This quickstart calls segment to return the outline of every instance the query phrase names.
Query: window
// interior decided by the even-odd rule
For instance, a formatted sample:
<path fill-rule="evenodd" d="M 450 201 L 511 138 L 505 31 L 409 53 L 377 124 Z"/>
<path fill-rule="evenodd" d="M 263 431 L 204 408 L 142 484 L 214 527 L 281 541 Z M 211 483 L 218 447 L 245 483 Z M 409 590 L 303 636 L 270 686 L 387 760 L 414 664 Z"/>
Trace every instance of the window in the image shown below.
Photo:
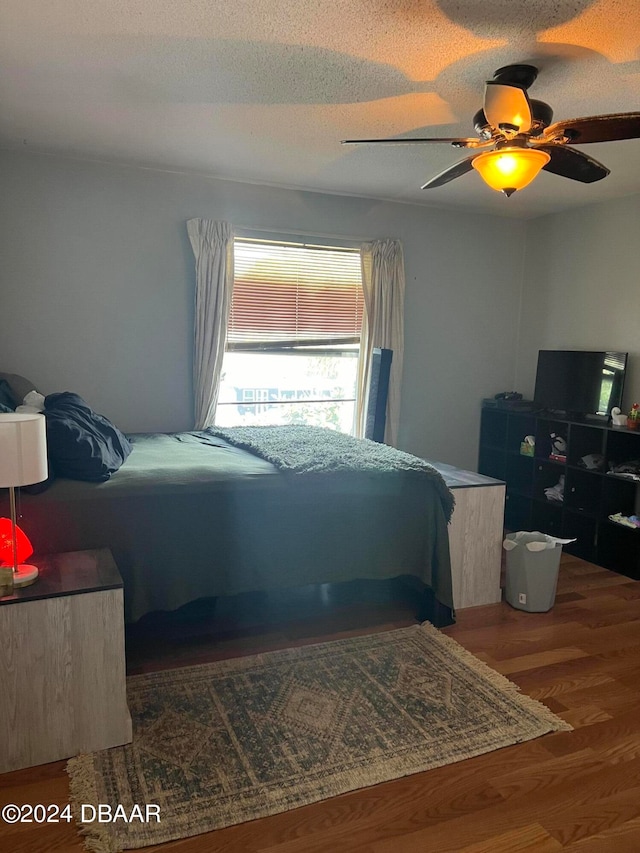
<path fill-rule="evenodd" d="M 236 239 L 234 245 L 235 279 L 216 420 L 218 426 L 307 423 L 352 432 L 354 427 L 357 361 L 359 352 L 363 307 L 360 255 L 357 249 L 243 239 Z"/>

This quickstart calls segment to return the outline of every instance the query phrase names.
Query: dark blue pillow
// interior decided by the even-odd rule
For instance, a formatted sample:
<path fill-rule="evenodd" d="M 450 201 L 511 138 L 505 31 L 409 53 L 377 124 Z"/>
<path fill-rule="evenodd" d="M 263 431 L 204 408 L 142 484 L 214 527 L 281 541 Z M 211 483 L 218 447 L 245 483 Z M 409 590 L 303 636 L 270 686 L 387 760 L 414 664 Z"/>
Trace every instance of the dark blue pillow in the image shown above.
<path fill-rule="evenodd" d="M 131 452 L 132 446 L 122 432 L 104 416 L 96 413 L 79 395 L 69 392 L 50 394 L 45 399 L 44 413 L 46 420 L 48 451 L 51 473 L 57 477 L 98 482 L 108 480 L 112 473 L 118 470 Z"/>
<path fill-rule="evenodd" d="M 15 409 L 14 397 L 8 382 L 4 379 L 0 381 L 0 411 L 5 412 L 3 413 L 13 412 Z"/>

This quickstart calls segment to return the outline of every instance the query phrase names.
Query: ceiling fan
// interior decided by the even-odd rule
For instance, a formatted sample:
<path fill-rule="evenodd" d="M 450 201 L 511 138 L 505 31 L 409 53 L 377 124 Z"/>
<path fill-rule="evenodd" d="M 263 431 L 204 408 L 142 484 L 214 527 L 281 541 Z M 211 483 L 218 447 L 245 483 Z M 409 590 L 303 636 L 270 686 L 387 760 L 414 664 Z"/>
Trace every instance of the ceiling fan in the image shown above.
<path fill-rule="evenodd" d="M 422 185 L 423 190 L 441 186 L 473 169 L 477 170 L 488 185 L 508 196 L 528 185 L 542 169 L 560 176 L 585 183 L 591 183 L 604 178 L 611 172 L 602 164 L 571 145 L 613 141 L 640 137 L 640 112 L 612 114 L 564 120 L 552 124 L 553 112 L 548 104 L 528 97 L 527 91 L 537 78 L 538 70 L 534 65 L 514 64 L 497 69 L 492 80 L 486 82 L 483 108 L 474 115 L 473 122 L 478 138 L 405 138 L 344 140 L 342 144 L 408 144 L 447 143 L 457 148 L 484 149 L 449 167 Z"/>

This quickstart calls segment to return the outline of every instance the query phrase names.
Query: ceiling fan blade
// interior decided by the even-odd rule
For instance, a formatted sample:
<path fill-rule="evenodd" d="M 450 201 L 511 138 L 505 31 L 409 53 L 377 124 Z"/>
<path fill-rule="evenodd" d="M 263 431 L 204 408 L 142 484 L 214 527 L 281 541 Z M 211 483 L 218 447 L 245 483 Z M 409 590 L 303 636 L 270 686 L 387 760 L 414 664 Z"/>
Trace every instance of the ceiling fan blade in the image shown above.
<path fill-rule="evenodd" d="M 546 151 L 552 159 L 544 166 L 543 170 L 574 180 L 586 183 L 591 183 L 605 178 L 611 172 L 605 166 L 577 149 L 572 149 L 562 145 L 538 145 L 536 149 Z"/>
<path fill-rule="evenodd" d="M 435 188 L 443 185 L 458 177 L 463 175 L 472 170 L 472 163 L 476 155 L 473 155 L 449 167 L 431 179 L 420 188 L 425 189 Z"/>
<path fill-rule="evenodd" d="M 390 138 L 388 139 L 364 139 L 342 140 L 340 144 L 412 144 L 435 143 L 447 143 L 459 148 L 472 147 L 478 147 L 486 143 L 482 140 L 471 138 Z M 491 139 L 490 141 L 485 144 L 491 144 Z"/>
<path fill-rule="evenodd" d="M 566 137 L 568 144 L 584 144 L 640 138 L 640 111 L 632 113 L 612 114 L 573 119 L 557 122 L 547 127 L 543 134 L 545 139 Z"/>
<path fill-rule="evenodd" d="M 508 85 L 495 81 L 487 81 L 485 89 L 484 113 L 488 121 L 493 127 L 498 128 L 505 126 L 512 128 L 518 132 L 526 133 L 532 126 L 532 116 L 530 103 L 526 91 L 516 86 Z"/>

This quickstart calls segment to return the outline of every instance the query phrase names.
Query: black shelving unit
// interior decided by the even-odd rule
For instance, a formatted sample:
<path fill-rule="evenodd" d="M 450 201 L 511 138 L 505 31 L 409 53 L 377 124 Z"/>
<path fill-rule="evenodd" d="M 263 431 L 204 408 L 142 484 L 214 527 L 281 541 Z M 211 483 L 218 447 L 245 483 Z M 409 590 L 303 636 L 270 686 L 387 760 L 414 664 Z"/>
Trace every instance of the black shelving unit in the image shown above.
<path fill-rule="evenodd" d="M 506 482 L 505 527 L 509 530 L 537 530 L 564 538 L 576 538 L 577 542 L 564 546 L 565 550 L 584 559 L 635 579 L 640 579 L 640 529 L 633 529 L 609 520 L 611 514 L 640 515 L 640 482 L 609 472 L 611 468 L 631 460 L 640 460 L 640 431 L 612 427 L 605 423 L 569 420 L 520 408 L 496 407 L 489 402 L 482 407 L 478 472 Z M 551 433 L 564 437 L 566 444 L 566 459 L 552 459 Z M 544 490 L 557 484 L 564 476 L 564 496 L 562 501 L 549 500 Z M 584 467 L 583 458 L 594 454 L 602 456 L 602 469 L 594 470 Z M 533 457 L 522 453 L 521 444 L 527 435 L 535 435 L 535 451 Z"/>

